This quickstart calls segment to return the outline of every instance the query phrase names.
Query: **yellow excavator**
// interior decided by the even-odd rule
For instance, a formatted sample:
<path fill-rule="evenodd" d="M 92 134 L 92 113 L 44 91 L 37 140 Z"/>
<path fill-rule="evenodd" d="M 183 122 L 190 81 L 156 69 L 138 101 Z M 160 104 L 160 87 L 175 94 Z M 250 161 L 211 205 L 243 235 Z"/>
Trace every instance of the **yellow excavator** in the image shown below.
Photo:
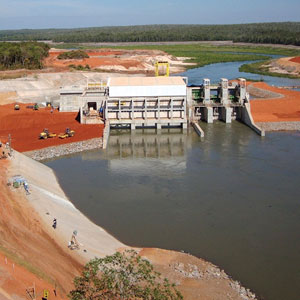
<path fill-rule="evenodd" d="M 57 136 L 55 133 L 49 133 L 49 131 L 46 127 L 43 131 L 43 132 L 40 133 L 39 138 L 42 139 L 53 138 Z"/>
<path fill-rule="evenodd" d="M 75 132 L 74 130 L 70 130 L 70 128 L 66 128 L 66 129 L 65 133 L 62 133 L 57 136 L 62 139 L 63 139 L 67 138 L 72 137 L 74 136 Z"/>

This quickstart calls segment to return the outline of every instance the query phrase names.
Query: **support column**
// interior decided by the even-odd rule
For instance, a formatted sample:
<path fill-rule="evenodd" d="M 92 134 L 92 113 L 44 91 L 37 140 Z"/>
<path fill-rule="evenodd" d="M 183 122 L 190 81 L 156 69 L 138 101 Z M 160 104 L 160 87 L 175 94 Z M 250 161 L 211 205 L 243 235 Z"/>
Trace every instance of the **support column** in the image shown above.
<path fill-rule="evenodd" d="M 133 123 L 131 123 L 131 130 L 135 130 L 136 128 L 135 124 Z"/>
<path fill-rule="evenodd" d="M 231 120 L 231 118 L 233 109 L 232 107 L 221 107 L 221 119 L 226 123 L 231 123 L 232 118 Z"/>
<path fill-rule="evenodd" d="M 158 100 L 158 112 L 157 110 L 158 116 L 157 115 L 158 118 L 158 122 L 160 122 L 160 99 L 159 96 L 157 102 Z"/>
<path fill-rule="evenodd" d="M 172 96 L 170 101 L 171 111 L 171 119 L 173 122 L 173 100 Z"/>
<path fill-rule="evenodd" d="M 204 107 L 204 120 L 208 123 L 213 123 L 213 108 L 211 107 Z"/>
<path fill-rule="evenodd" d="M 156 124 L 156 129 L 159 130 L 161 130 L 161 124 L 159 123 Z"/>
<path fill-rule="evenodd" d="M 210 103 L 210 80 L 208 79 L 203 79 L 203 83 L 204 95 L 203 103 L 207 103 L 206 104 Z"/>
<path fill-rule="evenodd" d="M 134 120 L 134 101 L 135 100 L 131 99 L 131 117 L 132 123 Z"/>

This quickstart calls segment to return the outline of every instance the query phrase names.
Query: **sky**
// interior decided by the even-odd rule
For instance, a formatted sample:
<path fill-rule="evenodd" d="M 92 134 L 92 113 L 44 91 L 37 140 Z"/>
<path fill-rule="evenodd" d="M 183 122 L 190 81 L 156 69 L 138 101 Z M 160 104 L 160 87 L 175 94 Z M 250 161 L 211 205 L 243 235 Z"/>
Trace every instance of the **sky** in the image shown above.
<path fill-rule="evenodd" d="M 11 29 L 67 28 L 129 25 L 164 24 L 233 24 L 259 22 L 267 22 L 300 21 L 300 0 L 250 0 L 246 1 L 238 0 L 147 0 L 0 0 L 0 30 Z"/>

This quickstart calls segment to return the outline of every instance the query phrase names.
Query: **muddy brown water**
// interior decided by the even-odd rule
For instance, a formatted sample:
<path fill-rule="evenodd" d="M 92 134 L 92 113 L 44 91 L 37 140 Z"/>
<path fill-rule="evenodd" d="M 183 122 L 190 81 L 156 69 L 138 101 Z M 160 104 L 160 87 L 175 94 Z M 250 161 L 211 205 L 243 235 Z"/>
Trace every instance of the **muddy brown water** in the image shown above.
<path fill-rule="evenodd" d="M 191 128 L 183 133 L 181 129 L 163 130 L 160 135 L 153 130 L 136 130 L 135 135 L 127 131 L 112 131 L 107 150 L 90 151 L 46 162 L 55 171 L 63 189 L 77 207 L 92 220 L 126 244 L 137 246 L 166 248 L 185 251 L 213 262 L 222 268 L 233 277 L 265 299 L 281 300 L 285 299 L 294 300 L 299 299 L 300 289 L 300 132 L 286 132 L 268 133 L 263 139 L 243 124 L 236 122 L 229 124 L 217 122 L 213 124 L 200 123 L 206 135 L 202 142 Z"/>

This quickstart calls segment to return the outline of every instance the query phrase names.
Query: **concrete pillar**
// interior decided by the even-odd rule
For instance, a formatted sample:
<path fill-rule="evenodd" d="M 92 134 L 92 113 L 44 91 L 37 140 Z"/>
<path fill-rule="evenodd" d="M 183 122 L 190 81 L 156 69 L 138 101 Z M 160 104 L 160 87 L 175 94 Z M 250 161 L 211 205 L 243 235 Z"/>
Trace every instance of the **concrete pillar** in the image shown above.
<path fill-rule="evenodd" d="M 182 129 L 187 129 L 187 123 L 182 123 Z"/>
<path fill-rule="evenodd" d="M 193 101 L 192 96 L 192 88 L 187 88 L 187 102 L 189 106 L 191 106 Z"/>
<path fill-rule="evenodd" d="M 131 130 L 135 130 L 136 128 L 135 124 L 133 123 L 131 123 Z"/>
<path fill-rule="evenodd" d="M 132 122 L 134 119 L 134 101 L 135 100 L 131 99 L 131 116 Z"/>
<path fill-rule="evenodd" d="M 221 120 L 222 120 L 226 123 L 231 123 L 232 117 L 231 119 L 233 108 L 229 107 L 221 107 Z"/>
<path fill-rule="evenodd" d="M 208 79 L 203 79 L 203 85 L 204 93 L 204 97 L 203 102 L 206 103 L 210 103 L 210 80 Z"/>
<path fill-rule="evenodd" d="M 239 78 L 239 90 L 240 88 L 239 95 L 240 95 L 239 98 L 239 103 L 242 104 L 243 104 L 245 99 L 246 99 L 246 80 L 242 78 Z"/>
<path fill-rule="evenodd" d="M 222 78 L 221 79 L 221 103 L 223 104 L 227 104 L 229 102 L 228 87 L 228 79 Z"/>
<path fill-rule="evenodd" d="M 156 124 L 156 129 L 160 130 L 161 128 L 161 124 L 159 123 Z"/>
<path fill-rule="evenodd" d="M 158 122 L 160 122 L 160 98 L 158 97 L 157 101 L 158 101 L 157 105 L 158 109 L 157 113 L 158 113 L 157 119 L 158 117 Z"/>
<path fill-rule="evenodd" d="M 211 107 L 204 107 L 204 120 L 208 123 L 213 123 L 213 108 Z"/>

